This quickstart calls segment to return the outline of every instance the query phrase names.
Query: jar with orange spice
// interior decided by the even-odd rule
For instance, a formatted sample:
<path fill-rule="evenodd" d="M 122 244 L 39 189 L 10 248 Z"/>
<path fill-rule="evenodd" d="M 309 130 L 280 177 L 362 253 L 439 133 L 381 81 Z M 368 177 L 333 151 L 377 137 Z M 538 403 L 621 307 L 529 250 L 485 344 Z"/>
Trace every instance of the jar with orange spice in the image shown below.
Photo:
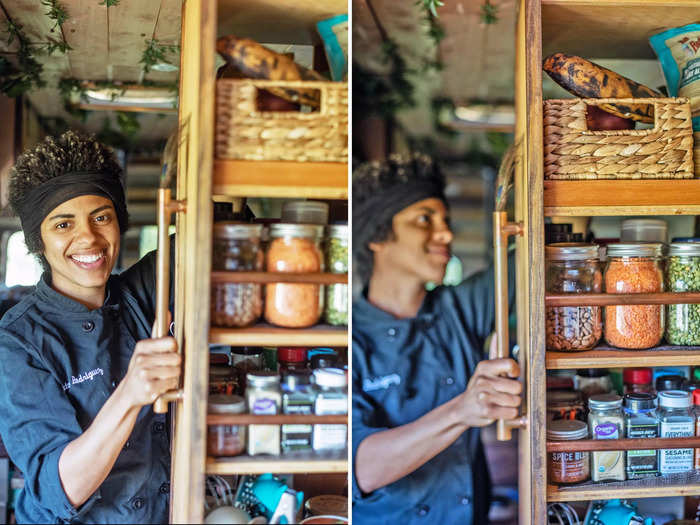
<path fill-rule="evenodd" d="M 279 223 L 270 226 L 270 243 L 267 250 L 266 263 L 267 272 L 298 273 L 314 273 L 323 271 L 324 259 L 320 244 L 323 233 L 323 225 Z M 296 328 L 308 327 L 318 322 L 323 309 L 323 286 L 316 284 L 276 283 L 266 285 L 264 317 L 269 323 L 283 327 Z"/>
<path fill-rule="evenodd" d="M 548 453 L 548 482 L 558 484 L 568 484 L 584 482 L 590 479 L 590 453 L 586 451 L 573 451 L 554 452 Z M 588 427 L 583 421 L 577 420 L 562 419 L 548 422 L 546 436 L 548 441 L 573 441 L 588 438 Z"/>
<path fill-rule="evenodd" d="M 604 278 L 607 294 L 626 294 L 662 292 L 664 288 L 663 271 L 661 265 L 662 243 L 619 243 L 609 244 L 607 249 L 608 261 Z M 620 348 L 633 349 L 646 349 L 658 345 L 664 335 L 664 310 L 662 305 L 614 305 L 605 307 L 605 323 L 604 336 L 607 343 Z"/>

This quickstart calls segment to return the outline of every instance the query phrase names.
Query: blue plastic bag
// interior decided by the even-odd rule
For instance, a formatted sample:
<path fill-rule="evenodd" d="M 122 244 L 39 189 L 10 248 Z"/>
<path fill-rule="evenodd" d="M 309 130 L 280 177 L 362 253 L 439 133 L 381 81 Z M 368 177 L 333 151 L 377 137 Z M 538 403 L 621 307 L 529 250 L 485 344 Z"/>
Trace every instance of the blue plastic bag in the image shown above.
<path fill-rule="evenodd" d="M 347 62 L 348 38 L 348 14 L 342 14 L 316 23 L 318 31 L 323 41 L 325 53 L 330 67 L 331 79 L 335 81 L 341 81 L 346 80 L 348 67 Z"/>

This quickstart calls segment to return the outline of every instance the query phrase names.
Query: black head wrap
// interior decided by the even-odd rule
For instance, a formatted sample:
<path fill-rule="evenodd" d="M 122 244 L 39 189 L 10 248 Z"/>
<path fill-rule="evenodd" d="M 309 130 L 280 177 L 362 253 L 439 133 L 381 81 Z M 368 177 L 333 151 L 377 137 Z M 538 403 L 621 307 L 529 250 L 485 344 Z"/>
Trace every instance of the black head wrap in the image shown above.
<path fill-rule="evenodd" d="M 437 198 L 446 202 L 444 191 L 445 185 L 444 178 L 430 158 L 419 153 L 409 156 L 393 155 L 385 161 L 368 163 L 358 167 L 353 174 L 352 234 L 353 253 L 361 273 L 367 273 L 371 267 L 371 255 L 368 244 L 382 239 L 376 239 L 377 233 L 383 226 L 390 225 L 394 215 L 414 203 L 429 198 Z M 365 281 L 370 275 L 360 275 Z"/>
<path fill-rule="evenodd" d="M 98 195 L 110 199 L 114 205 L 121 233 L 125 232 L 128 227 L 128 216 L 124 191 L 121 183 L 116 177 L 94 171 L 70 172 L 51 179 L 30 190 L 23 199 L 18 212 L 28 245 L 28 250 L 33 253 L 41 251 L 43 246 L 31 246 L 33 238 L 40 243 L 40 230 L 41 224 L 51 211 L 61 204 L 76 197 L 87 195 Z"/>

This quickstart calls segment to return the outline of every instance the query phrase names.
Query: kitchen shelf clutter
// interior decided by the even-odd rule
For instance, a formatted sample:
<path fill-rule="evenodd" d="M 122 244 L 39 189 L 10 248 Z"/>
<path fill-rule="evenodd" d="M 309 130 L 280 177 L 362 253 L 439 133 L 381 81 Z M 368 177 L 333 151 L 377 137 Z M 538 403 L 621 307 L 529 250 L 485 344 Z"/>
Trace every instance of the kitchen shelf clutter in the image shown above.
<path fill-rule="evenodd" d="M 330 493 L 342 494 L 348 469 L 346 373 L 348 334 L 341 303 L 333 303 L 334 310 L 321 307 L 348 292 L 348 267 L 337 262 L 347 253 L 347 225 L 303 226 L 298 219 L 287 229 L 275 215 L 254 221 L 245 215 L 247 198 L 322 200 L 340 221 L 348 194 L 347 130 L 347 83 L 325 81 L 313 71 L 308 74 L 318 78 L 313 83 L 242 79 L 229 59 L 235 60 L 234 46 L 245 46 L 246 55 L 264 59 L 275 52 L 256 43 L 322 50 L 315 23 L 347 12 L 347 1 L 263 0 L 254 3 L 237 0 L 206 0 L 183 3 L 179 121 L 177 199 L 187 201 L 186 213 L 177 213 L 175 305 L 187 305 L 175 311 L 176 336 L 185 352 L 182 399 L 176 404 L 173 449 L 173 490 L 171 522 L 203 523 L 207 475 L 242 476 L 265 474 L 313 474 L 325 476 L 321 485 Z M 287 393 L 304 393 L 299 412 L 282 412 Z M 281 386 L 277 368 L 301 378 L 290 392 L 284 374 Z M 227 66 L 217 72 L 213 56 L 228 53 Z M 299 152 L 304 158 L 290 158 L 290 151 Z M 291 101 L 283 98 L 292 93 L 301 98 Z M 301 67 L 286 56 L 291 68 Z"/>
<path fill-rule="evenodd" d="M 563 66 L 552 79 L 572 93 L 589 79 L 587 94 L 575 93 L 585 99 L 616 97 L 604 88 L 619 73 L 633 78 L 641 61 L 658 60 L 648 38 L 667 29 L 698 22 L 696 0 L 520 0 L 516 38 L 516 144 L 521 144 L 523 154 L 515 170 L 515 221 L 523 225 L 524 235 L 516 239 L 518 339 L 529 425 L 520 434 L 520 523 L 547 523 L 547 503 L 700 495 L 700 470 L 694 469 L 692 460 L 700 442 L 694 430 L 664 434 L 674 410 L 684 413 L 685 426 L 690 427 L 689 395 L 665 393 L 657 409 L 645 406 L 648 401 L 641 390 L 631 399 L 630 412 L 622 413 L 621 400 L 592 391 L 574 390 L 573 384 L 619 378 L 620 385 L 607 384 L 605 390 L 622 392 L 622 378 L 631 375 L 648 376 L 649 390 L 655 389 L 651 367 L 684 371 L 691 376 L 677 387 L 695 390 L 693 367 L 700 367 L 700 347 L 689 334 L 694 330 L 692 322 L 678 332 L 683 313 L 693 312 L 700 303 L 700 290 L 692 284 L 686 255 L 678 256 L 680 272 L 670 276 L 664 253 L 638 246 L 652 264 L 622 265 L 607 276 L 600 268 L 598 248 L 608 246 L 608 260 L 613 260 L 618 234 L 594 236 L 588 229 L 591 218 L 600 219 L 596 224 L 614 224 L 615 217 L 700 216 L 700 176 L 697 158 L 699 134 L 695 131 L 695 176 L 687 170 L 679 178 L 653 179 L 654 174 L 669 171 L 656 153 L 676 139 L 657 128 L 660 115 L 641 114 L 650 107 L 629 98 L 645 99 L 648 94 L 633 94 L 622 102 L 628 113 L 601 116 L 601 103 L 586 100 L 586 121 L 580 123 L 580 104 L 556 103 L 546 106 L 543 93 L 543 66 L 554 53 L 570 58 L 573 69 L 581 67 L 584 74 L 572 82 Z M 589 255 L 590 267 L 580 262 L 577 277 L 567 277 L 569 285 L 551 287 L 552 277 L 565 275 L 572 259 L 586 260 L 567 248 L 545 246 L 545 224 L 574 223 L 579 237 L 563 235 L 549 242 L 597 243 Z M 657 426 L 647 435 L 627 434 L 626 417 L 642 406 L 641 414 L 656 410 Z M 652 467 L 649 478 L 635 479 L 635 467 L 627 470 L 605 455 L 618 452 L 634 466 L 657 458 L 656 472 Z M 687 119 L 676 132 L 679 148 L 673 159 L 688 159 L 691 132 Z M 613 155 L 633 155 L 637 152 L 650 153 L 636 164 Z M 588 67 L 586 59 L 616 70 L 609 75 Z M 667 461 L 682 456 L 685 472 L 674 471 Z M 684 99 L 666 99 L 687 117 Z M 569 461 L 573 470 L 563 474 L 551 465 Z M 623 422 L 615 431 L 607 426 L 609 413 Z M 581 330 L 565 331 L 570 325 L 575 310 Z M 646 121 L 646 126 L 623 120 L 633 114 Z M 558 269 L 550 265 L 556 252 L 564 260 Z M 591 427 L 611 432 L 591 437 Z M 620 275 L 629 277 L 628 283 L 618 286 Z M 588 418 L 589 405 L 596 418 L 592 424 Z M 692 228 L 679 236 L 695 237 Z M 649 87 L 656 90 L 662 81 L 655 81 Z M 586 180 L 563 180 L 569 175 Z M 578 106 L 578 115 L 568 108 Z M 560 143 L 566 134 L 570 143 Z M 613 470 L 611 477 L 600 475 Z"/>

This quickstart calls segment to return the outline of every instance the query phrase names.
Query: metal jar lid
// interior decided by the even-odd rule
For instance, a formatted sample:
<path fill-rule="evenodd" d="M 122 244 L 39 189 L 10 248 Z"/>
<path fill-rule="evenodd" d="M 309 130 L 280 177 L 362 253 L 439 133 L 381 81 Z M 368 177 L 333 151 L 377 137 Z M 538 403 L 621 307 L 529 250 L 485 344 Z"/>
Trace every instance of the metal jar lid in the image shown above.
<path fill-rule="evenodd" d="M 674 242 L 669 245 L 669 249 L 668 256 L 700 256 L 700 242 Z"/>
<path fill-rule="evenodd" d="M 625 408 L 631 412 L 636 412 L 655 408 L 656 395 L 647 393 L 629 393 L 624 396 L 624 402 Z"/>
<path fill-rule="evenodd" d="M 269 232 L 270 238 L 293 237 L 300 237 L 314 239 L 322 238 L 324 228 L 322 225 L 308 224 L 282 223 L 275 223 L 270 226 Z"/>
<path fill-rule="evenodd" d="M 343 240 L 348 240 L 348 224 L 335 224 L 326 227 L 326 233 L 328 238 L 335 238 Z"/>
<path fill-rule="evenodd" d="M 224 379 L 229 378 L 233 375 L 234 371 L 230 366 L 226 365 L 212 365 L 209 369 L 209 374 L 210 378 L 217 379 Z"/>
<path fill-rule="evenodd" d="M 619 395 L 615 394 L 599 394 L 589 397 L 589 408 L 597 410 L 604 410 L 618 408 L 622 406 L 622 399 Z"/>
<path fill-rule="evenodd" d="M 595 244 L 565 242 L 563 243 L 556 243 L 545 245 L 545 255 L 547 260 L 568 261 L 578 261 L 583 260 L 598 259 L 599 255 L 599 247 Z"/>
<path fill-rule="evenodd" d="M 275 372 L 253 371 L 255 372 L 248 372 L 246 375 L 247 385 L 252 386 L 259 387 L 274 386 L 279 384 L 280 378 L 279 374 Z"/>
<path fill-rule="evenodd" d="M 218 394 L 214 395 L 210 395 L 208 401 L 208 412 L 216 414 L 238 414 L 246 412 L 246 403 L 243 397 L 236 395 L 229 395 Z"/>
<path fill-rule="evenodd" d="M 550 421 L 547 426 L 546 437 L 549 440 L 571 440 L 584 439 L 588 437 L 588 429 L 587 424 L 582 421 L 578 420 L 561 419 L 559 420 Z"/>
<path fill-rule="evenodd" d="M 689 393 L 681 390 L 667 390 L 669 391 L 660 392 L 658 397 L 659 401 L 659 406 L 666 408 L 689 408 L 691 405 L 691 398 Z"/>
<path fill-rule="evenodd" d="M 343 370 L 336 368 L 321 368 L 313 371 L 314 380 L 318 386 L 330 388 L 338 388 L 347 386 L 347 378 Z"/>
<path fill-rule="evenodd" d="M 255 224 L 236 222 L 215 222 L 213 226 L 213 232 L 214 238 L 231 239 L 252 239 L 259 238 L 262 232 L 263 226 L 262 224 Z"/>
<path fill-rule="evenodd" d="M 626 243 L 616 243 L 607 245 L 607 257 L 657 257 L 662 255 L 663 247 L 663 243 L 643 242 L 630 242 Z"/>
<path fill-rule="evenodd" d="M 657 377 L 655 381 L 655 390 L 658 392 L 673 390 L 681 390 L 686 380 L 685 376 L 677 375 L 663 375 Z"/>
<path fill-rule="evenodd" d="M 242 346 L 244 347 L 233 347 L 231 351 L 232 354 L 240 356 L 260 356 L 263 352 L 262 348 L 258 347 Z"/>

